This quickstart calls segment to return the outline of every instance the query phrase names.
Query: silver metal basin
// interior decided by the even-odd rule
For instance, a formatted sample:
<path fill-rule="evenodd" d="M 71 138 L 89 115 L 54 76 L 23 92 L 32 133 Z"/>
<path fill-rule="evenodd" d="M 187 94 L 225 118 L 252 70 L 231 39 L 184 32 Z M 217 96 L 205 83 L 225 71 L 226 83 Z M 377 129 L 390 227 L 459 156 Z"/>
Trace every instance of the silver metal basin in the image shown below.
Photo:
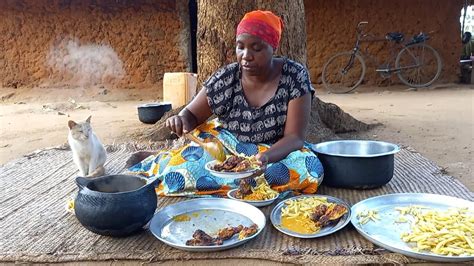
<path fill-rule="evenodd" d="M 314 149 L 317 153 L 336 156 L 349 157 L 362 157 L 367 158 L 395 154 L 401 149 L 396 145 L 391 143 L 379 141 L 361 140 L 342 140 L 340 141 L 333 141 L 325 142 L 314 145 Z"/>
<path fill-rule="evenodd" d="M 397 145 L 385 142 L 365 140 L 342 140 L 336 141 L 324 142 L 313 146 L 312 150 L 316 153 L 322 164 L 324 169 L 324 179 L 323 184 L 334 187 L 357 188 L 365 189 L 378 187 L 386 184 L 392 179 L 394 170 L 394 156 L 400 149 Z"/>

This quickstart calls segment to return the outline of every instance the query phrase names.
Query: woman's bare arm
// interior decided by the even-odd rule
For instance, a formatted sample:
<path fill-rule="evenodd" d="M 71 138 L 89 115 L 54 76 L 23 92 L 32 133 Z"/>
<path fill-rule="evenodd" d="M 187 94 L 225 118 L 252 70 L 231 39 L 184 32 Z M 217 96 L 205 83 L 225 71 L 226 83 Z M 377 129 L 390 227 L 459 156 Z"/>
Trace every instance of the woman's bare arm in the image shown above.
<path fill-rule="evenodd" d="M 213 114 L 210 108 L 207 99 L 207 95 L 204 87 L 189 104 L 176 116 L 170 117 L 166 122 L 166 126 L 169 128 L 179 136 L 183 134 L 191 131 L 204 122 Z"/>
<path fill-rule="evenodd" d="M 290 153 L 303 147 L 305 138 L 305 135 L 310 116 L 311 108 L 311 94 L 307 93 L 301 97 L 291 100 L 288 105 L 287 118 L 284 131 L 284 136 L 267 150 L 266 152 L 259 154 L 257 158 L 262 158 L 261 160 L 265 162 L 271 163 L 279 161 L 285 158 Z"/>

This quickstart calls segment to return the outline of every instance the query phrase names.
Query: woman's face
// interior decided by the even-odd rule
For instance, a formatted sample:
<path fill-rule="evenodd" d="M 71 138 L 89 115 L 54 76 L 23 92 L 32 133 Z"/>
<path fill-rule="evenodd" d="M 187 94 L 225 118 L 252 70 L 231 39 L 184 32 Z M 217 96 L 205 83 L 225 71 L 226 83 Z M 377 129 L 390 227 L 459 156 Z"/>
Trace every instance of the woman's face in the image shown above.
<path fill-rule="evenodd" d="M 245 73 L 252 76 L 258 76 L 266 73 L 270 67 L 272 59 L 273 53 L 273 48 L 265 42 L 259 38 L 252 35 L 246 34 L 242 34 L 237 37 L 236 42 L 236 48 L 237 62 L 241 65 L 243 72 L 247 72 Z"/>

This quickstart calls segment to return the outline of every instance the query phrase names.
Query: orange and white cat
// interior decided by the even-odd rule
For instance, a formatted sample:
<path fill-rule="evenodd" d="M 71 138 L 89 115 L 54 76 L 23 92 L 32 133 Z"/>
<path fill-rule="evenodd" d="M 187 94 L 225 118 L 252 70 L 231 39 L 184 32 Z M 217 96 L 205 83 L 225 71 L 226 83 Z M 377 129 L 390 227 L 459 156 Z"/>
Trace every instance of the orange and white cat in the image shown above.
<path fill-rule="evenodd" d="M 73 159 L 79 170 L 81 176 L 86 177 L 95 177 L 105 175 L 105 170 L 104 165 L 106 161 L 106 151 L 104 147 L 92 130 L 91 123 L 90 125 L 91 115 L 83 122 L 77 123 L 71 120 L 68 123 L 69 129 L 68 142 L 71 148 L 73 155 Z"/>

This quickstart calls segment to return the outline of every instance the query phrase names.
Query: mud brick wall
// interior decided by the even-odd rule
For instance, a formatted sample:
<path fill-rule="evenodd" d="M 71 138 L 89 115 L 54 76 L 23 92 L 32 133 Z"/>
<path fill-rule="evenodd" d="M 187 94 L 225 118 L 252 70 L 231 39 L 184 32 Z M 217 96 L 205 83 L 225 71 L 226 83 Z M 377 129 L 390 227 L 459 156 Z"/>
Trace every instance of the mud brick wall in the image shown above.
<path fill-rule="evenodd" d="M 0 8 L 0 85 L 12 87 L 21 86 L 33 86 L 67 84 L 87 85 L 94 84 L 112 84 L 122 87 L 143 87 L 156 85 L 167 71 L 190 71 L 191 67 L 190 54 L 188 1 L 184 0 L 8 0 L 1 0 Z"/>
<path fill-rule="evenodd" d="M 449 82 L 454 82 L 458 80 L 457 74 L 459 71 L 458 62 L 461 49 L 459 17 L 464 0 L 398 0 L 394 1 L 384 0 L 356 0 L 352 1 L 340 0 L 305 0 L 305 5 L 307 32 L 308 64 L 313 82 L 320 83 L 322 68 L 325 62 L 335 53 L 349 50 L 353 47 L 355 40 L 355 27 L 359 21 L 369 21 L 368 30 L 378 36 L 383 36 L 388 32 L 398 31 L 405 33 L 406 38 L 410 38 L 421 31 L 426 32 L 434 31 L 431 35 L 432 39 L 427 42 L 438 51 L 443 61 L 443 69 L 441 74 L 440 81 Z M 369 51 L 381 59 L 388 58 L 390 49 L 380 43 L 370 44 Z M 380 84 L 383 79 L 375 73 L 374 66 L 366 60 L 367 65 L 366 80 L 368 84 Z M 398 82 L 398 78 L 394 74 L 391 79 L 394 83 Z"/>

